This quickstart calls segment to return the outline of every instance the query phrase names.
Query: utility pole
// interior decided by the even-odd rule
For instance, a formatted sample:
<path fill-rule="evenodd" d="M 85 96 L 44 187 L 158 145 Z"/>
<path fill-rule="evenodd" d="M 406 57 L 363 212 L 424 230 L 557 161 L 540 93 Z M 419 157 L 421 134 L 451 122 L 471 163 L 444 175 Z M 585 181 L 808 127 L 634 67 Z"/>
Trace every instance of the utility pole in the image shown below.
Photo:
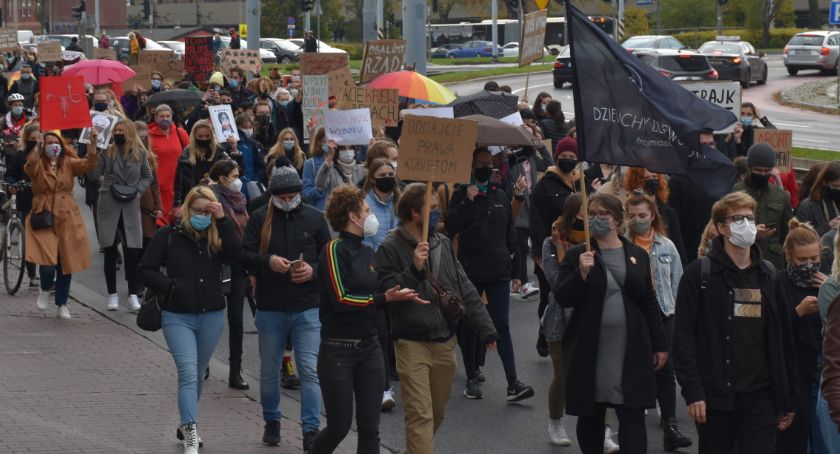
<path fill-rule="evenodd" d="M 376 11 L 376 16 L 377 38 L 381 39 L 385 38 L 384 34 L 385 34 L 384 8 L 384 0 L 377 0 Z"/>
<path fill-rule="evenodd" d="M 427 70 L 426 50 L 427 44 L 426 28 L 427 12 L 426 0 L 403 0 L 402 4 L 403 22 L 403 36 L 406 41 L 405 63 L 414 66 L 416 72 L 426 76 Z"/>
<path fill-rule="evenodd" d="M 95 24 L 95 36 L 98 38 L 100 35 L 100 2 L 99 0 L 95 0 L 94 4 Z"/>
<path fill-rule="evenodd" d="M 656 33 L 657 35 L 661 35 L 661 12 L 662 0 L 656 0 Z"/>
<path fill-rule="evenodd" d="M 720 0 L 716 2 L 717 32 L 718 35 L 723 35 L 723 29 L 722 8 L 722 4 Z"/>
<path fill-rule="evenodd" d="M 364 0 L 362 8 L 362 38 L 365 42 L 377 39 L 377 0 Z"/>
<path fill-rule="evenodd" d="M 260 24 L 260 0 L 246 0 L 246 22 L 248 34 L 247 35 L 247 49 L 252 50 L 258 50 L 260 47 L 259 43 L 261 35 Z"/>
<path fill-rule="evenodd" d="M 498 37 L 498 7 L 497 0 L 491 0 L 491 16 L 492 22 L 491 29 L 491 33 L 493 45 L 492 50 L 492 62 L 498 62 L 498 53 L 497 49 Z"/>
<path fill-rule="evenodd" d="M 19 0 L 13 0 L 13 7 L 14 27 L 16 33 L 19 29 Z"/>

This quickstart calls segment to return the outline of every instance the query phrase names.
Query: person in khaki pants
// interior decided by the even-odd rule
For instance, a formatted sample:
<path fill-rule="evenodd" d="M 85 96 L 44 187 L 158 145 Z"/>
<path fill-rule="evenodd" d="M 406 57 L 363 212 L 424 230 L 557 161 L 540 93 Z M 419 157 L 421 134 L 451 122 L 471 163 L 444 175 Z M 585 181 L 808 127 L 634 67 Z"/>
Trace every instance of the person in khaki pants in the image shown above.
<path fill-rule="evenodd" d="M 456 367 L 454 329 L 444 317 L 429 278 L 430 273 L 446 289 L 460 296 L 464 302 L 466 311 L 464 318 L 488 348 L 494 348 L 498 337 L 492 322 L 478 293 L 466 276 L 454 253 L 449 239 L 431 229 L 428 238 L 422 239 L 423 220 L 422 215 L 426 189 L 426 184 L 414 183 L 404 188 L 397 206 L 398 228 L 388 234 L 376 253 L 376 259 L 380 290 L 398 285 L 416 290 L 420 298 L 433 302 L 429 306 L 394 301 L 390 306 L 392 322 L 392 337 L 395 341 L 396 360 L 405 410 L 406 454 L 426 454 L 434 452 L 434 434 L 443 422 Z M 437 225 L 440 215 L 436 196 L 432 201 L 432 209 L 428 221 L 431 226 Z"/>

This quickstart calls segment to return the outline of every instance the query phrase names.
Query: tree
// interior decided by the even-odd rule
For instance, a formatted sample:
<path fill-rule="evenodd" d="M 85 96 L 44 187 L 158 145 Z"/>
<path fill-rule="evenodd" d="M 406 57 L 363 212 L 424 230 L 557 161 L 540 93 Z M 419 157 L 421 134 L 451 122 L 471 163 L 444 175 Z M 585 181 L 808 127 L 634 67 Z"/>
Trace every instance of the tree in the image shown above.
<path fill-rule="evenodd" d="M 716 3 L 712 1 L 708 1 L 698 2 L 694 0 L 661 0 L 662 10 L 661 17 L 662 27 L 666 29 L 696 29 L 702 27 L 711 27 L 715 26 L 716 16 Z"/>
<path fill-rule="evenodd" d="M 268 37 L 288 37 L 287 26 L 287 18 L 293 16 L 296 20 L 296 29 L 295 36 L 302 36 L 304 22 L 302 9 L 300 0 L 261 0 L 261 35 Z M 320 0 L 321 8 L 324 13 L 321 17 L 321 40 L 326 41 L 332 41 L 333 32 L 342 29 L 345 19 L 341 13 L 340 0 Z M 317 17 L 314 10 L 310 21 L 312 29 L 316 30 Z"/>
<path fill-rule="evenodd" d="M 441 23 L 447 23 L 452 12 L 455 7 L 460 5 L 465 10 L 471 10 L 471 9 L 479 6 L 489 8 L 489 2 L 477 0 L 437 0 L 437 15 Z M 498 2 L 500 14 L 502 12 L 504 0 L 497 0 Z M 428 3 L 431 7 L 432 1 L 428 0 Z M 485 10 L 482 15 L 487 13 Z"/>
<path fill-rule="evenodd" d="M 625 8 L 625 18 L 624 23 L 625 37 L 640 35 L 645 35 L 650 33 L 650 28 L 647 11 L 641 8 L 634 6 Z"/>

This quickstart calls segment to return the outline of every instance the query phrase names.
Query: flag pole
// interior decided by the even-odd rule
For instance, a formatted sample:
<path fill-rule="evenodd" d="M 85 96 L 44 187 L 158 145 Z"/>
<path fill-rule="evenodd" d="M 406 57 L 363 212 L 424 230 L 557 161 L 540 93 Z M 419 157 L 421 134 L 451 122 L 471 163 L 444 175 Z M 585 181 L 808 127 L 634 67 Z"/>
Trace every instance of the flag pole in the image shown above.
<path fill-rule="evenodd" d="M 580 185 L 580 190 L 582 201 L 581 209 L 583 212 L 585 243 L 586 252 L 590 252 L 591 248 L 590 243 L 589 218 L 588 213 L 588 197 L 585 184 L 585 176 L 584 174 L 583 161 L 578 164 L 579 181 Z"/>
<path fill-rule="evenodd" d="M 531 69 L 531 65 L 529 62 L 528 67 L 526 73 L 526 78 L 524 91 L 523 98 L 527 100 L 528 99 L 528 95 L 529 81 Z"/>
<path fill-rule="evenodd" d="M 426 181 L 426 190 L 423 209 L 422 215 L 423 217 L 423 225 L 421 242 L 424 241 L 428 241 L 428 237 L 430 228 L 429 221 L 429 215 L 431 210 L 432 200 L 432 181 Z"/>

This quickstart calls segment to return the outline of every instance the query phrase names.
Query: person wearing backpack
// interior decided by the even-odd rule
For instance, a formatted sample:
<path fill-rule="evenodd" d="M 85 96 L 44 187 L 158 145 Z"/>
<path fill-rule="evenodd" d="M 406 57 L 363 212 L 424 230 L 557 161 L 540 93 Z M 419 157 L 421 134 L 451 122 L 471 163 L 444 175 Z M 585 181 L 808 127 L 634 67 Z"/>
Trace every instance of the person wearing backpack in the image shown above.
<path fill-rule="evenodd" d="M 782 284 L 773 265 L 763 258 L 755 242 L 757 202 L 745 192 L 733 192 L 716 201 L 712 209 L 712 222 L 720 236 L 712 241 L 711 251 L 687 267 L 680 282 L 676 300 L 672 359 L 689 415 L 697 425 L 700 454 L 730 452 L 737 446 L 740 454 L 774 453 L 777 432 L 787 429 L 793 422 L 797 381 L 795 350 Z"/>

